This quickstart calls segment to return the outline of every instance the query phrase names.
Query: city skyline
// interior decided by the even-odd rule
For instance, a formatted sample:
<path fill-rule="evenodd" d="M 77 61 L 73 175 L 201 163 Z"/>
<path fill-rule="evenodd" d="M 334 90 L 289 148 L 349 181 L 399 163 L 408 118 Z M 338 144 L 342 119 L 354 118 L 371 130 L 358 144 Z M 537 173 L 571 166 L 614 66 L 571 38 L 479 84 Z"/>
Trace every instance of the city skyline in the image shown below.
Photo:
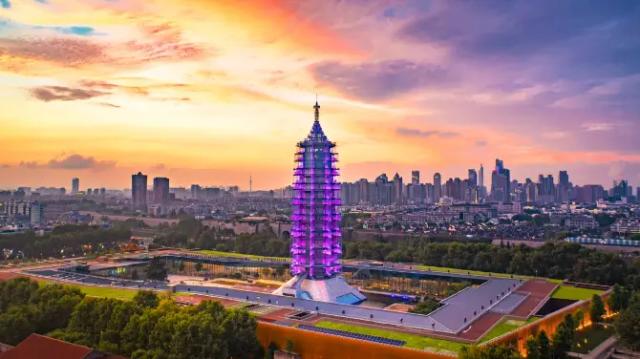
<path fill-rule="evenodd" d="M 581 6 L 579 2 L 531 4 L 522 1 L 480 7 L 464 2 L 345 3 L 331 2 L 254 2 L 245 5 L 228 2 L 128 1 L 3 1 L 0 8 L 0 36 L 3 113 L 0 117 L 4 147 L 0 163 L 0 187 L 41 186 L 68 187 L 73 176 L 81 179 L 83 188 L 124 188 L 130 186 L 130 176 L 140 171 L 152 177 L 168 177 L 176 187 L 193 184 L 247 186 L 251 175 L 254 189 L 280 188 L 291 182 L 290 146 L 308 127 L 307 107 L 318 92 L 324 111 L 324 126 L 341 148 L 341 179 L 347 181 L 400 172 L 408 183 L 410 171 L 464 178 L 469 168 L 486 165 L 485 186 L 490 185 L 490 165 L 497 157 L 508 163 L 512 178 L 522 179 L 567 170 L 575 184 L 609 184 L 623 178 L 636 187 L 640 182 L 639 116 L 640 66 L 636 59 L 640 49 L 637 38 L 620 41 L 638 28 L 640 11 L 636 2 Z M 527 32 L 513 27 L 512 23 L 527 23 Z M 543 14 L 550 21 L 538 21 Z"/>

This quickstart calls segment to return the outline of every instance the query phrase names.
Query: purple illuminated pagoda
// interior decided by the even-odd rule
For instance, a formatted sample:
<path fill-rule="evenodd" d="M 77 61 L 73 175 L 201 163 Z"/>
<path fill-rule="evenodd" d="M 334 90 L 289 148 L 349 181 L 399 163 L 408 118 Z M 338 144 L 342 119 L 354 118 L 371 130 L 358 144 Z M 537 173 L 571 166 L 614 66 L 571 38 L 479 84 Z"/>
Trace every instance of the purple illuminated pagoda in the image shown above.
<path fill-rule="evenodd" d="M 319 121 L 319 107 L 317 100 L 314 107 L 315 118 L 311 131 L 305 139 L 297 144 L 298 149 L 295 155 L 295 160 L 292 207 L 291 252 L 291 272 L 294 277 L 275 293 L 320 301 L 354 304 L 362 301 L 366 298 L 357 290 L 348 285 L 341 276 L 341 265 L 340 260 L 342 252 L 340 224 L 340 185 L 338 181 L 337 155 L 334 149 L 336 145 L 325 136 Z"/>

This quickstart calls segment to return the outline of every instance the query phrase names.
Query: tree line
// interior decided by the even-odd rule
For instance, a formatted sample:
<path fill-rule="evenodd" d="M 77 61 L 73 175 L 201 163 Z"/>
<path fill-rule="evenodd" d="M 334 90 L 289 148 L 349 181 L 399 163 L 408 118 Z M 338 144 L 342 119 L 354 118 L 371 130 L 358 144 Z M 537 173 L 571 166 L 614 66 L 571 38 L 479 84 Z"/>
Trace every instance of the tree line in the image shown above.
<path fill-rule="evenodd" d="M 421 238 L 407 239 L 402 241 L 381 239 L 344 241 L 345 258 L 354 259 L 368 259 L 401 262 L 411 262 L 434 266 L 450 267 L 464 269 L 537 276 L 611 285 L 616 283 L 625 284 L 631 288 L 640 288 L 640 260 L 626 261 L 615 254 L 603 252 L 572 243 L 552 241 L 545 242 L 542 246 L 535 248 L 522 245 L 516 246 L 503 245 L 499 246 L 483 243 L 448 242 L 444 243 Z"/>
<path fill-rule="evenodd" d="M 55 284 L 41 286 L 25 277 L 0 283 L 0 342 L 15 345 L 34 332 L 108 352 L 138 359 L 227 358 L 253 358 L 261 356 L 263 351 L 256 338 L 256 319 L 245 310 L 226 310 L 218 302 L 206 301 L 197 306 L 180 307 L 170 297 L 160 298 L 152 291 L 139 291 L 131 302 L 113 299 L 86 297 L 79 289 Z"/>
<path fill-rule="evenodd" d="M 88 254 L 104 252 L 118 248 L 120 244 L 128 241 L 131 235 L 130 225 L 126 223 L 121 223 L 107 229 L 96 226 L 82 225 L 65 225 L 54 228 L 51 232 L 40 235 L 32 231 L 16 234 L 0 236 L 0 249 L 12 250 L 13 254 L 4 259 L 22 258 L 35 259 L 70 257 L 81 256 Z M 0 252 L 0 260 L 4 258 Z"/>
<path fill-rule="evenodd" d="M 166 225 L 161 227 L 162 235 L 155 239 L 155 244 L 163 246 L 190 248 L 209 249 L 230 252 L 268 256 L 286 257 L 289 256 L 289 247 L 290 243 L 289 239 L 283 238 L 278 238 L 268 225 L 264 230 L 257 233 L 251 234 L 243 234 L 235 235 L 231 230 L 220 230 L 203 225 L 200 221 L 193 218 L 184 216 L 173 226 Z"/>
<path fill-rule="evenodd" d="M 414 263 L 463 269 L 546 277 L 601 284 L 623 284 L 632 289 L 640 288 L 640 259 L 625 261 L 618 255 L 588 248 L 577 244 L 560 241 L 547 241 L 542 246 L 535 248 L 522 245 L 517 246 L 503 245 L 497 246 L 484 242 L 443 241 L 439 238 L 408 238 L 401 240 L 379 238 L 360 240 L 343 240 L 344 259 L 362 259 Z M 270 229 L 258 233 L 237 235 L 234 239 L 233 234 L 208 228 L 192 217 L 184 217 L 176 225 L 163 229 L 163 235 L 155 241 L 160 245 L 191 248 L 198 248 L 268 256 L 289 256 L 290 240 L 278 238 Z"/>

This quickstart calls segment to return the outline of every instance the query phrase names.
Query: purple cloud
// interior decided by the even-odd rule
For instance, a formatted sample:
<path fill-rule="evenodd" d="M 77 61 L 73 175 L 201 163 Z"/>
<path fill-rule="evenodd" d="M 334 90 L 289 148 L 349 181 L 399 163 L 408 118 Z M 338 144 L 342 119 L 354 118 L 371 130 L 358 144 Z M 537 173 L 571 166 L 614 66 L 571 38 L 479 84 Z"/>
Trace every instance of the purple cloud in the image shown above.
<path fill-rule="evenodd" d="M 60 169 L 94 169 L 109 168 L 115 166 L 115 161 L 99 161 L 91 157 L 86 157 L 77 154 L 73 154 L 66 157 L 59 159 L 53 159 L 49 161 L 47 165 L 49 168 Z"/>
<path fill-rule="evenodd" d="M 402 136 L 411 137 L 421 137 L 426 138 L 434 136 L 444 138 L 449 138 L 458 136 L 459 134 L 455 132 L 447 131 L 430 130 L 426 131 L 410 128 L 398 127 L 400 128 L 396 128 L 396 133 Z"/>
<path fill-rule="evenodd" d="M 32 96 L 39 100 L 47 102 L 52 101 L 66 101 L 83 100 L 105 95 L 109 93 L 89 89 L 65 87 L 66 86 L 44 86 L 30 89 Z"/>
<path fill-rule="evenodd" d="M 408 60 L 394 60 L 378 62 L 354 64 L 345 64 L 333 61 L 328 61 L 315 64 L 311 66 L 311 71 L 316 81 L 322 84 L 332 87 L 345 94 L 366 100 L 385 100 L 408 92 L 415 89 L 444 84 L 451 79 L 443 68 L 427 64 L 413 62 Z"/>

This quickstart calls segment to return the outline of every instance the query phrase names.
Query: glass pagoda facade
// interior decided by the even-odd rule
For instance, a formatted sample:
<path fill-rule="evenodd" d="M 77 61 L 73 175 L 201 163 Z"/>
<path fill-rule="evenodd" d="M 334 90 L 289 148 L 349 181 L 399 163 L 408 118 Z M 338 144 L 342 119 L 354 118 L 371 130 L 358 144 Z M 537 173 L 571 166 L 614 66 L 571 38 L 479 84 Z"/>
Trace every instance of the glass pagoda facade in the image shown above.
<path fill-rule="evenodd" d="M 291 253 L 291 271 L 294 276 L 302 276 L 312 279 L 322 279 L 331 278 L 341 273 L 340 259 L 342 254 L 340 224 L 340 185 L 337 180 L 338 173 L 337 162 L 337 155 L 335 151 L 335 143 L 328 140 L 319 123 L 319 111 L 320 107 L 317 102 L 314 107 L 315 113 L 315 119 L 310 133 L 305 139 L 297 144 L 297 150 L 295 156 L 295 162 L 292 206 Z"/>

